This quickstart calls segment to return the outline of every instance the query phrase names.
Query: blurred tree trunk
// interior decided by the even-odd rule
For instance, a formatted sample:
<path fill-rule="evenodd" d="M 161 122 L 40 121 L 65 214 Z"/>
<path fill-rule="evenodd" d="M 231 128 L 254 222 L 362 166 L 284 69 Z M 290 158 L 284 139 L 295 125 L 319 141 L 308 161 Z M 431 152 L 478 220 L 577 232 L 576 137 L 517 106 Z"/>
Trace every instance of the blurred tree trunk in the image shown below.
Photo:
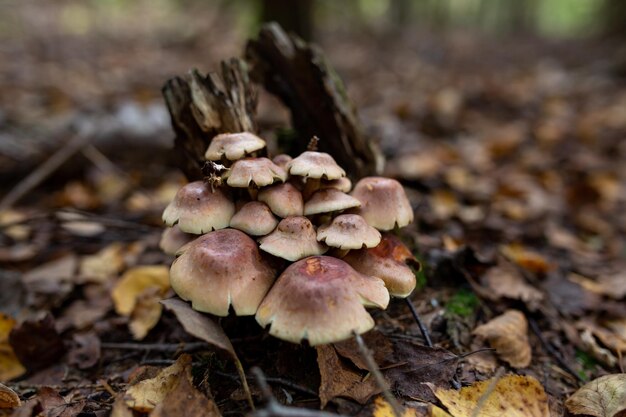
<path fill-rule="evenodd" d="M 626 0 L 605 0 L 602 13 L 603 25 L 603 31 L 606 35 L 625 37 L 626 35 Z"/>
<path fill-rule="evenodd" d="M 295 33 L 304 40 L 310 41 L 313 37 L 313 0 L 262 0 L 262 15 L 261 17 L 263 22 L 270 22 L 274 21 L 280 24 L 286 31 Z"/>

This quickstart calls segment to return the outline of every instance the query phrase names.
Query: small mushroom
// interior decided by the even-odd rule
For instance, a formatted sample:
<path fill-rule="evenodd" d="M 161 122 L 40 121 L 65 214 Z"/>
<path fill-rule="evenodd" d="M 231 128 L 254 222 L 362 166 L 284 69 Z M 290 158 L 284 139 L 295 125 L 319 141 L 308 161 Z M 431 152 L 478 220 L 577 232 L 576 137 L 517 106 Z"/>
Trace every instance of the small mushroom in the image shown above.
<path fill-rule="evenodd" d="M 305 151 L 287 164 L 287 169 L 289 174 L 316 179 L 323 179 L 332 180 L 341 178 L 346 176 L 345 172 L 335 161 L 329 154 L 323 152 L 311 151 Z"/>
<path fill-rule="evenodd" d="M 230 223 L 230 227 L 240 230 L 252 236 L 260 236 L 267 235 L 275 229 L 279 221 L 275 218 L 270 209 L 265 203 L 257 201 L 253 201 L 245 204 L 232 218 Z"/>
<path fill-rule="evenodd" d="M 260 240 L 260 249 L 273 255 L 291 261 L 295 261 L 311 255 L 320 255 L 326 252 L 328 248 L 317 241 L 315 230 L 310 220 L 305 217 L 299 216 L 293 216 L 281 220 L 274 232 L 265 237 Z"/>
<path fill-rule="evenodd" d="M 352 187 L 352 181 L 347 177 L 343 177 L 335 180 L 323 180 L 320 182 L 319 189 L 335 188 L 345 193 L 349 193 Z"/>
<path fill-rule="evenodd" d="M 316 214 L 333 212 L 361 206 L 361 202 L 355 198 L 334 188 L 328 188 L 316 191 L 304 205 L 304 214 L 307 216 Z"/>
<path fill-rule="evenodd" d="M 183 252 L 173 263 L 170 270 L 170 283 L 175 292 L 183 299 L 191 302 L 193 309 L 219 316 L 227 316 L 231 305 L 238 316 L 255 314 L 259 305 L 275 280 L 275 272 L 262 257 L 255 242 L 243 232 L 233 229 L 224 229 L 203 235 L 185 246 Z"/>
<path fill-rule="evenodd" d="M 350 338 L 353 332 L 360 334 L 369 330 L 376 324 L 364 307 L 386 308 L 389 301 L 389 295 L 382 280 L 358 273 L 346 263 L 339 259 L 327 256 L 313 256 L 301 260 L 289 266 L 280 276 L 257 310 L 256 319 L 261 326 L 271 325 L 269 333 L 277 338 L 299 344 L 302 339 L 307 339 L 310 345 L 317 345 L 337 342 Z"/>
<path fill-rule="evenodd" d="M 286 154 L 278 154 L 272 158 L 272 162 L 284 169 L 287 170 L 287 164 L 293 159 L 290 155 Z"/>
<path fill-rule="evenodd" d="M 416 278 L 414 272 L 407 264 L 412 264 L 418 269 L 420 265 L 411 252 L 399 239 L 392 235 L 388 234 L 384 234 L 379 245 L 373 248 L 363 249 L 355 251 L 351 251 L 342 259 L 356 270 L 361 273 L 377 277 L 383 280 L 390 294 L 395 297 L 404 298 L 408 296 L 412 292 L 416 285 Z"/>
<path fill-rule="evenodd" d="M 200 234 L 219 229 L 228 227 L 235 210 L 235 205 L 228 197 L 221 187 L 212 191 L 208 185 L 202 181 L 196 181 L 187 184 L 180 189 L 176 194 L 173 200 L 165 209 L 162 217 L 165 223 L 169 226 L 178 225 L 181 231 L 196 234 Z"/>
<path fill-rule="evenodd" d="M 231 167 L 229 171 L 224 174 L 224 178 L 227 179 L 227 184 L 232 187 L 243 188 L 249 187 L 251 184 L 260 187 L 270 185 L 277 181 L 285 182 L 287 178 L 287 173 L 281 168 L 267 158 L 262 157 L 260 158 L 247 158 L 236 161 Z"/>
<path fill-rule="evenodd" d="M 228 160 L 233 161 L 241 159 L 245 156 L 262 149 L 266 146 L 265 141 L 252 133 L 245 132 L 239 133 L 231 133 L 219 134 L 213 138 L 205 154 L 205 159 L 213 161 L 217 161 L 224 157 Z"/>
<path fill-rule="evenodd" d="M 181 247 L 188 243 L 197 237 L 196 235 L 183 232 L 176 224 L 175 226 L 166 228 L 162 233 L 161 238 L 159 244 L 159 248 L 165 253 L 169 255 L 175 255 Z"/>
<path fill-rule="evenodd" d="M 317 233 L 317 239 L 329 246 L 341 249 L 360 249 L 364 247 L 371 248 L 377 246 L 381 240 L 381 234 L 374 228 L 368 225 L 366 221 L 361 216 L 352 214 L 343 214 L 334 218 L 331 223 L 319 227 Z"/>
<path fill-rule="evenodd" d="M 360 180 L 356 185 L 351 195 L 361 202 L 360 208 L 352 211 L 362 216 L 371 226 L 384 231 L 394 229 L 395 226 L 404 227 L 413 221 L 413 211 L 403 188 L 399 182 L 393 179 L 381 177 L 367 177 Z"/>
<path fill-rule="evenodd" d="M 258 194 L 258 200 L 264 202 L 269 206 L 273 213 L 282 218 L 285 218 L 291 216 L 302 216 L 304 209 L 303 197 L 299 190 L 292 184 L 288 182 L 282 184 L 274 185 L 260 190 Z"/>

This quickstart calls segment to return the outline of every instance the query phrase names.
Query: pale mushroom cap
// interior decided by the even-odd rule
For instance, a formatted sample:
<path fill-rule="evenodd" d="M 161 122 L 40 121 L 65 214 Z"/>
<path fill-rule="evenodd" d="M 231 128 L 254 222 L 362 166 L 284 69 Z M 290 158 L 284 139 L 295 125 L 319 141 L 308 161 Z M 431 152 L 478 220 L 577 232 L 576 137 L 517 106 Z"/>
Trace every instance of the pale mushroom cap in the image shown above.
<path fill-rule="evenodd" d="M 382 236 L 380 244 L 373 248 L 354 251 L 350 251 L 343 259 L 355 269 L 361 273 L 377 277 L 383 280 L 390 294 L 395 297 L 405 298 L 412 292 L 416 285 L 416 278 L 414 273 L 407 263 L 412 263 L 419 267 L 419 263 L 415 258 L 407 247 L 398 239 L 391 235 L 386 234 Z"/>
<path fill-rule="evenodd" d="M 311 151 L 306 151 L 287 164 L 287 169 L 290 175 L 294 175 L 311 178 L 332 180 L 341 178 L 346 176 L 345 172 L 335 161 L 329 154 L 323 152 Z"/>
<path fill-rule="evenodd" d="M 404 227 L 413 221 L 413 212 L 410 203 L 402 186 L 399 182 L 393 179 L 381 177 L 367 177 L 360 180 L 356 185 L 351 195 L 361 202 L 361 207 L 353 212 L 360 215 L 372 226 L 380 230 L 393 230 L 396 226 Z"/>
<path fill-rule="evenodd" d="M 162 217 L 165 223 L 169 226 L 178 225 L 181 231 L 196 234 L 200 234 L 215 230 L 224 228 L 228 226 L 235 210 L 235 205 L 228 197 L 222 188 L 217 188 L 212 192 L 209 186 L 202 181 L 196 181 L 185 185 L 178 191 L 173 200 L 165 209 Z"/>
<path fill-rule="evenodd" d="M 181 247 L 188 243 L 198 236 L 181 231 L 179 227 L 176 224 L 175 226 L 166 228 L 162 233 L 161 238 L 159 244 L 159 248 L 165 253 L 169 255 L 175 255 Z"/>
<path fill-rule="evenodd" d="M 219 134 L 213 138 L 205 154 L 205 159 L 213 161 L 220 160 L 223 156 L 228 160 L 232 161 L 240 159 L 247 155 L 262 149 L 266 146 L 266 142 L 254 134 L 247 132 L 231 133 Z"/>
<path fill-rule="evenodd" d="M 329 181 L 324 180 L 320 181 L 319 189 L 334 188 L 345 193 L 349 193 L 352 187 L 352 181 L 347 177 L 345 177 L 334 180 L 327 180 Z"/>
<path fill-rule="evenodd" d="M 232 218 L 230 223 L 230 227 L 240 230 L 252 236 L 262 236 L 268 234 L 274 230 L 278 224 L 278 220 L 272 213 L 270 209 L 265 203 L 257 201 L 253 201 L 245 204 Z"/>
<path fill-rule="evenodd" d="M 195 310 L 221 316 L 227 316 L 231 305 L 238 316 L 255 314 L 258 307 L 275 280 L 275 272 L 263 259 L 255 242 L 243 232 L 233 229 L 223 229 L 202 236 L 185 246 L 184 251 L 173 263 L 170 270 L 170 283 L 175 292 L 183 299 L 191 302 Z"/>
<path fill-rule="evenodd" d="M 278 154 L 272 158 L 272 162 L 279 166 L 287 171 L 287 164 L 293 159 L 290 155 L 286 154 Z"/>
<path fill-rule="evenodd" d="M 281 220 L 274 232 L 265 237 L 260 240 L 260 249 L 273 255 L 293 262 L 308 256 L 315 255 L 320 255 L 326 252 L 328 248 L 317 241 L 316 234 L 313 224 L 306 217 L 298 216 L 293 216 Z"/>
<path fill-rule="evenodd" d="M 278 338 L 299 344 L 302 339 L 307 339 L 311 345 L 317 345 L 337 342 L 350 338 L 353 332 L 362 333 L 371 329 L 375 322 L 363 306 L 369 306 L 383 309 L 387 307 L 389 300 L 389 295 L 382 280 L 361 274 L 340 259 L 326 256 L 313 256 L 301 260 L 288 267 L 280 276 L 273 287 L 263 301 L 256 314 L 256 320 L 262 327 L 271 324 L 269 333 Z"/>
<path fill-rule="evenodd" d="M 272 212 L 282 218 L 285 218 L 291 216 L 303 216 L 304 207 L 303 198 L 301 192 L 292 184 L 288 182 L 282 184 L 274 185 L 260 190 L 257 197 L 259 201 L 266 203 L 271 208 Z"/>
<path fill-rule="evenodd" d="M 314 214 L 325 213 L 343 210 L 360 206 L 361 202 L 355 198 L 334 188 L 329 188 L 316 191 L 304 205 L 304 214 L 308 216 Z"/>
<path fill-rule="evenodd" d="M 361 216 L 353 214 L 343 214 L 334 218 L 331 223 L 319 227 L 317 233 L 317 239 L 329 246 L 344 249 L 360 249 L 364 247 L 370 248 L 378 245 L 381 240 L 381 235 L 379 231 L 368 225 L 366 221 Z"/>
<path fill-rule="evenodd" d="M 227 180 L 227 184 L 232 187 L 243 188 L 247 188 L 252 184 L 258 187 L 270 185 L 278 181 L 285 182 L 287 178 L 287 172 L 275 164 L 267 158 L 262 157 L 260 158 L 247 158 L 236 161 L 224 175 Z"/>

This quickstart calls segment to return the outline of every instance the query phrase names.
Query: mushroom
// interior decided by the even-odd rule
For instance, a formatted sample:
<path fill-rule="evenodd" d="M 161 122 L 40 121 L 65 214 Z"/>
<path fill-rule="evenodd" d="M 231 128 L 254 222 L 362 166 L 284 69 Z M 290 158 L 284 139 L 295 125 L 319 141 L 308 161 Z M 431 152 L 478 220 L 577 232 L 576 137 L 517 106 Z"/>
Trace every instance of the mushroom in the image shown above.
<path fill-rule="evenodd" d="M 224 229 L 209 233 L 198 238 L 184 247 L 181 254 L 173 263 L 170 270 L 170 283 L 175 292 L 183 299 L 191 302 L 193 309 L 219 316 L 227 316 L 231 305 L 238 316 L 255 314 L 259 305 L 275 280 L 275 272 L 262 257 L 255 242 L 243 232 L 233 229 Z"/>
<path fill-rule="evenodd" d="M 351 251 L 342 259 L 356 270 L 361 273 L 377 277 L 383 280 L 390 294 L 395 297 L 403 298 L 408 297 L 416 285 L 416 278 L 414 273 L 406 263 L 411 263 L 419 268 L 419 263 L 408 248 L 395 236 L 388 234 L 384 234 L 378 246 L 371 248 Z"/>
<path fill-rule="evenodd" d="M 270 209 L 265 203 L 257 201 L 253 201 L 245 204 L 232 218 L 230 222 L 230 227 L 240 230 L 252 236 L 260 236 L 267 235 L 275 229 L 279 221 L 275 218 Z"/>
<path fill-rule="evenodd" d="M 335 161 L 329 154 L 323 152 L 311 151 L 305 151 L 287 164 L 287 169 L 290 174 L 315 179 L 322 179 L 332 180 L 341 178 L 346 176 L 345 172 Z"/>
<path fill-rule="evenodd" d="M 284 169 L 287 170 L 287 164 L 293 159 L 290 155 L 286 154 L 278 154 L 272 158 L 272 162 Z"/>
<path fill-rule="evenodd" d="M 361 206 L 361 202 L 355 198 L 334 188 L 329 188 L 316 191 L 304 205 L 304 213 L 306 216 L 323 213 L 338 211 Z"/>
<path fill-rule="evenodd" d="M 364 247 L 371 248 L 377 246 L 381 240 L 381 234 L 374 228 L 368 225 L 366 221 L 361 216 L 352 214 L 344 214 L 336 217 L 328 224 L 319 227 L 317 233 L 317 240 L 323 242 L 329 246 L 341 249 L 360 249 Z"/>
<path fill-rule="evenodd" d="M 384 231 L 394 229 L 395 226 L 404 227 L 413 221 L 413 211 L 403 188 L 399 182 L 393 179 L 381 177 L 367 177 L 360 180 L 356 185 L 351 195 L 361 202 L 361 207 L 353 211 L 356 214 L 360 214 L 371 226 Z"/>
<path fill-rule="evenodd" d="M 291 261 L 295 261 L 311 255 L 320 255 L 326 252 L 328 248 L 317 241 L 315 230 L 310 220 L 305 217 L 299 216 L 293 216 L 281 220 L 274 232 L 265 237 L 260 240 L 260 249 L 278 257 Z"/>
<path fill-rule="evenodd" d="M 321 180 L 319 187 L 321 189 L 334 188 L 346 193 L 350 192 L 351 188 L 352 188 L 352 184 L 351 180 L 347 177 L 343 177 L 335 180 Z"/>
<path fill-rule="evenodd" d="M 183 232 L 176 224 L 175 226 L 165 229 L 162 233 L 159 243 L 159 248 L 165 253 L 169 255 L 175 255 L 179 249 L 189 242 L 197 237 L 196 235 Z"/>
<path fill-rule="evenodd" d="M 196 234 L 200 234 L 211 231 L 228 227 L 235 210 L 235 205 L 227 196 L 221 187 L 212 191 L 206 183 L 202 181 L 196 181 L 187 184 L 180 189 L 176 194 L 173 200 L 165 209 L 162 217 L 165 223 L 169 226 L 178 225 L 181 231 Z"/>
<path fill-rule="evenodd" d="M 282 218 L 285 218 L 291 216 L 302 216 L 304 209 L 303 197 L 299 190 L 292 184 L 288 182 L 282 184 L 274 185 L 260 190 L 258 194 L 258 200 L 264 202 L 269 206 L 273 213 Z"/>
<path fill-rule="evenodd" d="M 374 321 L 364 307 L 386 308 L 389 301 L 389 295 L 383 284 L 382 280 L 359 273 L 342 260 L 326 256 L 313 256 L 301 260 L 289 266 L 280 276 L 261 304 L 256 315 L 257 322 L 264 327 L 270 324 L 269 334 L 281 339 L 299 344 L 302 339 L 307 339 L 311 346 L 337 342 L 351 337 L 353 333 L 361 334 L 371 329 L 374 325 Z"/>
<path fill-rule="evenodd" d="M 265 157 L 259 158 L 247 158 L 236 161 L 231 167 L 230 171 L 224 173 L 224 178 L 227 179 L 227 184 L 232 187 L 243 188 L 249 187 L 251 183 L 258 187 L 270 185 L 277 181 L 285 182 L 287 178 L 287 173 L 281 168 Z"/>
<path fill-rule="evenodd" d="M 219 134 L 213 138 L 205 154 L 206 160 L 216 161 L 224 157 L 228 160 L 233 161 L 238 160 L 247 155 L 262 149 L 266 146 L 265 141 L 252 133 L 245 132 L 239 133 L 231 133 Z"/>

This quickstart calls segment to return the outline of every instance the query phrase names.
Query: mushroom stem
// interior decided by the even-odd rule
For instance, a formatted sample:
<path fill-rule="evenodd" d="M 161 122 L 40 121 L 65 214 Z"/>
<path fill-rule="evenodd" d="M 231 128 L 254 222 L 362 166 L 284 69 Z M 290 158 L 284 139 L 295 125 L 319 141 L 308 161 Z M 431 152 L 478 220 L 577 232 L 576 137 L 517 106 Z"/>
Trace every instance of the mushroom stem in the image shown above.
<path fill-rule="evenodd" d="M 309 199 L 313 193 L 319 189 L 320 187 L 321 182 L 319 178 L 315 178 L 307 177 L 304 189 L 302 193 L 305 200 L 305 201 Z"/>
<path fill-rule="evenodd" d="M 369 370 L 374 377 L 377 384 L 383 391 L 383 395 L 391 407 L 395 417 L 402 417 L 404 410 L 397 400 L 393 395 L 387 382 L 384 378 L 371 352 L 363 340 L 360 334 L 353 332 L 356 341 L 362 356 L 365 360 Z"/>
<path fill-rule="evenodd" d="M 329 255 L 340 259 L 346 256 L 350 251 L 350 249 L 347 249 L 333 248 L 331 252 Z"/>
<path fill-rule="evenodd" d="M 258 190 L 258 188 L 254 187 L 248 187 L 248 193 L 252 201 L 257 200 Z"/>
<path fill-rule="evenodd" d="M 252 411 L 255 411 L 255 408 L 251 393 L 246 377 L 244 369 L 238 357 L 234 354 L 234 362 L 242 384 L 242 387 L 246 396 L 247 401 Z"/>
<path fill-rule="evenodd" d="M 406 297 L 404 300 L 408 306 L 413 316 L 414 320 L 415 320 L 424 339 L 427 346 L 429 347 L 433 347 L 433 345 L 427 328 L 421 319 L 415 307 L 409 297 Z"/>

